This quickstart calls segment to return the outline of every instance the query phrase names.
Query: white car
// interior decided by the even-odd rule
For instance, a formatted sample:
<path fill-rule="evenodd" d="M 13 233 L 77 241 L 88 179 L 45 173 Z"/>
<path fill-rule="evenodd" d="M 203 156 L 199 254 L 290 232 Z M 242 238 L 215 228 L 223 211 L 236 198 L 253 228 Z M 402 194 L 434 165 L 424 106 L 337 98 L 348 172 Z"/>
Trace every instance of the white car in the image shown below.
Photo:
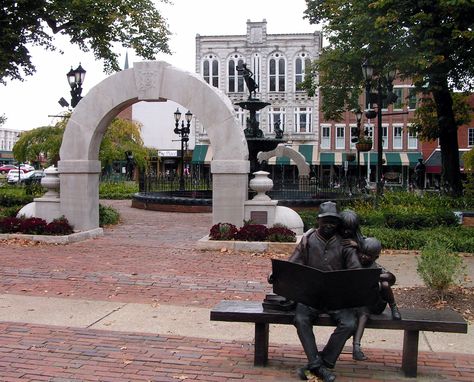
<path fill-rule="evenodd" d="M 20 169 L 24 171 L 26 173 L 32 171 L 36 170 L 35 169 L 34 167 L 28 164 L 20 164 Z"/>
<path fill-rule="evenodd" d="M 37 181 L 40 182 L 40 179 L 45 176 L 44 171 L 42 170 L 38 170 L 26 172 L 22 171 L 24 170 L 17 171 L 19 170 L 12 170 L 8 173 L 7 177 L 7 181 L 9 184 L 13 184 L 18 183 L 18 175 L 20 175 L 20 183 L 27 182 L 25 183 Z"/>
<path fill-rule="evenodd" d="M 18 183 L 18 182 L 20 178 L 20 181 L 24 179 L 25 175 L 25 173 L 24 171 L 20 169 L 21 170 L 15 169 L 13 169 L 9 171 L 7 175 L 7 183 L 12 184 Z"/>

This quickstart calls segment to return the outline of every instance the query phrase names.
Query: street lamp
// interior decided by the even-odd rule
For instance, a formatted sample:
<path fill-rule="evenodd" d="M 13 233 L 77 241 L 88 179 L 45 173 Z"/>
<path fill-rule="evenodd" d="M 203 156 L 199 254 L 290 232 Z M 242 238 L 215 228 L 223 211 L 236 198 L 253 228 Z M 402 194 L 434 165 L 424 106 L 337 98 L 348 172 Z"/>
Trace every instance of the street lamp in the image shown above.
<path fill-rule="evenodd" d="M 180 136 L 181 144 L 181 166 L 179 184 L 179 191 L 185 191 L 184 170 L 184 153 L 185 145 L 187 147 L 187 143 L 189 140 L 190 126 L 193 114 L 189 110 L 185 114 L 185 118 L 181 122 L 181 128 L 179 128 L 179 122 L 181 118 L 181 113 L 178 107 L 174 114 L 175 124 L 174 133 Z"/>
<path fill-rule="evenodd" d="M 67 75 L 68 82 L 71 88 L 70 95 L 71 93 L 71 106 L 72 108 L 76 107 L 79 102 L 82 98 L 81 94 L 82 90 L 82 85 L 84 81 L 86 72 L 82 67 L 80 63 L 79 65 L 74 71 L 72 67 L 71 68 Z M 62 106 L 66 106 L 64 105 L 68 103 L 62 97 L 59 102 Z"/>
<path fill-rule="evenodd" d="M 377 116 L 377 167 L 376 171 L 377 189 L 377 194 L 382 196 L 383 192 L 382 172 L 383 156 L 383 141 L 382 137 L 383 133 L 382 120 L 382 115 L 383 101 L 385 100 L 387 105 L 396 101 L 398 97 L 393 92 L 393 81 L 396 75 L 396 70 L 389 70 L 386 76 L 377 76 L 377 93 L 371 93 L 371 83 L 374 76 L 374 68 L 367 59 L 362 65 L 362 73 L 365 81 L 366 93 L 366 100 L 369 105 L 365 113 L 367 118 L 371 119 Z M 377 104 L 377 112 L 370 107 L 374 104 Z M 383 86 L 388 91 L 385 95 L 383 92 Z"/>
<path fill-rule="evenodd" d="M 360 139 L 362 135 L 361 126 L 362 115 L 363 115 L 362 111 L 359 108 L 354 111 L 355 117 L 356 115 L 357 131 L 357 136 L 356 141 L 355 143 L 359 142 Z M 356 144 L 357 154 L 357 164 L 358 170 L 357 179 L 358 185 L 360 188 L 360 175 L 361 177 L 360 171 L 361 173 L 360 166 L 360 152 L 359 147 L 358 149 Z"/>

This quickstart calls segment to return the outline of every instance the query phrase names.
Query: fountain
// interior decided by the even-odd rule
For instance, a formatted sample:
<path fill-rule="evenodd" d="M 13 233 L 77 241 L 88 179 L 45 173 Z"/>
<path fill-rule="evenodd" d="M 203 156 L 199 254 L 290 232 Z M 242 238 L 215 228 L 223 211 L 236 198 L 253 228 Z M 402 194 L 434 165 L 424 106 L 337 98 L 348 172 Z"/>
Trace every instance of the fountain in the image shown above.
<path fill-rule="evenodd" d="M 259 122 L 256 117 L 256 112 L 271 104 L 260 100 L 256 97 L 256 90 L 258 89 L 258 85 L 253 78 L 253 74 L 247 67 L 244 62 L 236 67 L 237 72 L 242 75 L 249 91 L 249 96 L 247 100 L 235 103 L 243 109 L 248 110 L 250 115 L 246 121 L 246 127 L 244 131 L 248 146 L 249 151 L 250 173 L 260 170 L 256 155 L 261 151 L 270 151 L 276 148 L 279 143 L 285 142 L 283 139 L 283 132 L 278 121 L 275 125 L 275 138 L 265 138 L 263 132 L 259 127 Z"/>

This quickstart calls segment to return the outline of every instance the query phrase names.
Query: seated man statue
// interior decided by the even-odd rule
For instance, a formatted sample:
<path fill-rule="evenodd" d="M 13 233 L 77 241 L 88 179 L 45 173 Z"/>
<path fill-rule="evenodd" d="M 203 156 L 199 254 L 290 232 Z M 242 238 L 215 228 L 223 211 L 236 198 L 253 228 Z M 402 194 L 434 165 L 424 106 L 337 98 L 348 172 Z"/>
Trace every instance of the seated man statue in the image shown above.
<path fill-rule="evenodd" d="M 343 239 L 338 232 L 341 219 L 334 202 L 325 202 L 320 205 L 318 220 L 319 229 L 308 230 L 288 261 L 316 268 L 322 271 L 331 271 L 360 268 L 361 266 L 356 249 L 343 245 Z M 357 327 L 357 317 L 354 309 L 325 310 L 338 325 L 332 334 L 323 350 L 319 353 L 313 331 L 313 324 L 315 320 L 322 311 L 298 302 L 295 313 L 295 324 L 298 335 L 308 360 L 307 366 L 299 369 L 298 374 L 301 379 L 305 380 L 310 372 L 326 382 L 334 381 L 336 377 L 329 369 L 333 368 L 346 342 L 353 334 Z"/>

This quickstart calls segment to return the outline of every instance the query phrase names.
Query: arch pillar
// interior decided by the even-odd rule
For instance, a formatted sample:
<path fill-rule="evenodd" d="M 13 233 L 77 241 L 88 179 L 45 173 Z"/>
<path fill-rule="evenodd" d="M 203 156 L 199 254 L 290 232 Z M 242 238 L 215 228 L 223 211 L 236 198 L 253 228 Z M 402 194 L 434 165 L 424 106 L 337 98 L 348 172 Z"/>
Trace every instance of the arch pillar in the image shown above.
<path fill-rule="evenodd" d="M 58 168 L 60 175 L 60 208 L 61 214 L 68 218 L 76 229 L 85 230 L 90 230 L 99 227 L 99 178 L 101 170 L 101 162 L 97 160 L 63 160 L 58 163 Z"/>
<path fill-rule="evenodd" d="M 248 198 L 248 174 L 250 170 L 250 162 L 247 160 L 236 161 L 226 160 L 213 160 L 211 163 L 211 171 L 213 175 L 213 225 L 222 222 L 231 223 L 239 227 L 243 225 L 244 215 L 244 203 Z"/>

